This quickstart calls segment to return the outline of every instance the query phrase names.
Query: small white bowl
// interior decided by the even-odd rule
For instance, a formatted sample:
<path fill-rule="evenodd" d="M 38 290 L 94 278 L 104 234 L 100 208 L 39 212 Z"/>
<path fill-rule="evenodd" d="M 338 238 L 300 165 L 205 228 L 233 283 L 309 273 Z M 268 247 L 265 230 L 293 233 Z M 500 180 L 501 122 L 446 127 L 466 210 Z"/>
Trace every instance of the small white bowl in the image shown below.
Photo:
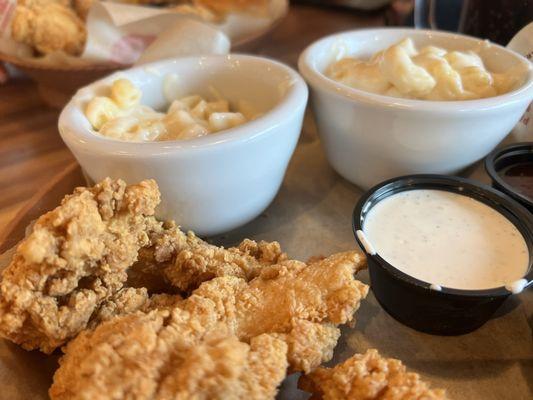
<path fill-rule="evenodd" d="M 481 40 L 457 34 L 434 31 L 383 28 L 344 32 L 321 39 L 309 46 L 300 56 L 299 69 L 311 88 L 311 100 L 318 129 L 328 160 L 335 170 L 348 180 L 365 189 L 392 177 L 417 173 L 454 174 L 484 157 L 507 135 L 519 120 L 533 97 L 533 73 L 530 69 L 524 84 L 516 90 L 499 96 L 479 100 L 457 101 L 433 101 L 405 99 L 375 94 L 352 88 L 325 76 L 324 71 L 334 59 L 337 48 L 346 48 L 346 54 L 364 59 L 406 37 L 411 37 L 417 46 L 434 45 L 451 50 L 478 49 L 488 69 L 493 72 L 502 72 L 517 62 L 529 66 L 528 60 L 514 52 L 494 44 L 488 45 Z"/>
<path fill-rule="evenodd" d="M 170 59 L 115 73 L 78 91 L 62 112 L 59 119 L 59 129 L 61 136 L 91 180 L 98 181 L 108 176 L 132 183 L 151 177 L 158 182 L 162 195 L 162 201 L 157 211 L 157 216 L 164 219 L 173 219 L 186 229 L 191 229 L 201 235 L 219 234 L 244 224 L 259 215 L 271 202 L 279 189 L 289 162 L 298 140 L 308 96 L 307 86 L 297 72 L 282 64 L 268 59 L 241 55 L 229 55 Z M 119 141 L 100 136 L 93 130 L 84 114 L 86 103 L 95 96 L 106 93 L 111 83 L 120 77 L 126 77 L 143 91 L 141 102 L 156 109 L 166 109 L 168 102 L 164 94 L 164 90 L 177 89 L 180 95 L 198 94 L 212 99 L 212 88 L 219 92 L 234 105 L 240 100 L 248 101 L 262 116 L 238 127 L 192 140 L 140 143 Z"/>

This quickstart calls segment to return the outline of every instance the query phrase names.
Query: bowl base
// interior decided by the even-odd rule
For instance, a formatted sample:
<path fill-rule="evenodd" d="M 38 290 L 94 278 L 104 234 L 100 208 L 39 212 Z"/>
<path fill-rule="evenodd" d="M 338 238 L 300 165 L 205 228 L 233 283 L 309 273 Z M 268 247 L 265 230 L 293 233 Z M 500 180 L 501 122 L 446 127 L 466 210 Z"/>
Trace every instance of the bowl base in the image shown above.
<path fill-rule="evenodd" d="M 440 325 L 436 325 L 429 327 L 419 323 L 419 321 L 405 319 L 400 315 L 396 314 L 392 311 L 376 297 L 377 300 L 381 307 L 392 317 L 397 321 L 406 326 L 420 332 L 433 335 L 442 336 L 458 336 L 470 333 L 478 329 L 488 321 L 482 321 L 473 325 L 464 326 L 463 328 L 451 327 L 444 322 Z"/>

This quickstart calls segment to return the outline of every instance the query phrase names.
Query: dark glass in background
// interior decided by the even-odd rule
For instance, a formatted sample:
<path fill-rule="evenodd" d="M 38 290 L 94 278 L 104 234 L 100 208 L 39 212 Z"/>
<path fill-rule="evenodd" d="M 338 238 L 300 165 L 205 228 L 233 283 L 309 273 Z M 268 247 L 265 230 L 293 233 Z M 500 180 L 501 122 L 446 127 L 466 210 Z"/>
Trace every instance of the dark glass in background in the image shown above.
<path fill-rule="evenodd" d="M 308 4 L 319 6 L 342 7 L 348 12 L 352 10 L 359 12 L 384 12 L 386 25 L 403 26 L 415 26 L 419 28 L 450 31 L 463 33 L 472 36 L 490 40 L 503 45 L 507 45 L 514 35 L 526 25 L 533 21 L 533 0 L 389 0 L 292 0 L 293 3 Z"/>
<path fill-rule="evenodd" d="M 337 7 L 348 8 L 356 10 L 365 11 L 371 11 L 381 9 L 385 7 L 394 0 L 291 0 L 292 3 L 297 3 L 324 6 Z"/>
<path fill-rule="evenodd" d="M 533 20 L 533 1 L 529 0 L 471 0 L 466 2 L 466 17 L 462 23 L 461 31 L 470 35 L 481 37 L 505 45 L 511 40 L 514 35 Z"/>
<path fill-rule="evenodd" d="M 414 25 L 419 28 L 455 31 L 495 42 L 506 46 L 512 37 L 526 25 L 533 21 L 533 0 L 415 0 L 414 19 Z"/>

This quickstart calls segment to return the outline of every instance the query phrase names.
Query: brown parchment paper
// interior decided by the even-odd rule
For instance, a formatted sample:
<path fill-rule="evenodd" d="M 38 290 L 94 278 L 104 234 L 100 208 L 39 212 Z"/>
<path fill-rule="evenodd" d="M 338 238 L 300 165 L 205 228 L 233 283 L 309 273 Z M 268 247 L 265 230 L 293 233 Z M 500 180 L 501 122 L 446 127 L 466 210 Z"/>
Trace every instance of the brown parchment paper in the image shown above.
<path fill-rule="evenodd" d="M 527 290 L 518 296 L 511 297 L 488 323 L 474 333 L 453 337 L 433 336 L 417 332 L 400 324 L 382 310 L 371 292 L 356 315 L 357 322 L 354 328 L 344 327 L 334 358 L 328 365 L 332 365 L 369 348 L 377 348 L 384 355 L 401 359 L 410 369 L 419 373 L 436 387 L 446 388 L 452 400 L 529 400 L 533 398 L 533 347 L 532 336 L 533 314 L 533 290 Z M 227 245 L 235 244 L 245 237 L 256 239 L 278 240 L 291 256 L 304 260 L 313 255 L 328 254 L 356 247 L 351 228 L 351 214 L 361 191 L 335 173 L 324 158 L 312 121 L 308 114 L 303 133 L 281 189 L 273 204 L 256 220 L 237 230 L 211 239 L 213 243 Z M 47 399 L 47 392 L 57 361 L 57 355 L 48 357 L 36 352 L 27 352 L 10 343 L 0 340 L 0 399 L 20 400 L 31 399 Z M 308 399 L 308 394 L 296 389 L 297 375 L 292 375 L 284 381 L 277 399 L 292 400 Z M 489 182 L 482 169 L 478 166 L 465 174 Z M 367 271 L 357 276 L 365 282 L 369 282 Z M 49 204 L 50 210 L 57 204 Z"/>

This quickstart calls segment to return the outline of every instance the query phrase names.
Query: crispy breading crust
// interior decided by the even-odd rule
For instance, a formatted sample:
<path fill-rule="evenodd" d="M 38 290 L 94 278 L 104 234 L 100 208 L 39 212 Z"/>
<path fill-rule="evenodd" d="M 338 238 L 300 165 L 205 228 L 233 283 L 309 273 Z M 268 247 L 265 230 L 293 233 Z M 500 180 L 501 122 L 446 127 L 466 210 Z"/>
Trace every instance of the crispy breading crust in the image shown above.
<path fill-rule="evenodd" d="M 249 345 L 223 330 L 215 331 L 209 336 L 202 327 L 215 327 L 208 315 L 198 314 L 194 315 L 180 309 L 173 310 L 163 309 L 144 314 L 139 313 L 117 318 L 102 325 L 94 331 L 85 331 L 67 346 L 65 355 L 60 361 L 61 368 L 56 372 L 54 384 L 50 390 L 50 397 L 57 400 L 76 399 L 107 400 L 114 399 L 244 399 L 265 399 L 274 397 L 279 384 L 284 377 L 287 366 L 286 356 L 287 346 L 283 341 L 270 335 L 262 335 L 252 338 Z"/>
<path fill-rule="evenodd" d="M 102 304 L 93 315 L 90 320 L 88 326 L 89 329 L 93 329 L 104 321 L 109 320 L 118 315 L 124 315 L 148 307 L 149 302 L 148 291 L 144 288 L 123 288 L 113 295 Z"/>
<path fill-rule="evenodd" d="M 294 261 L 284 261 L 279 264 L 266 267 L 250 282 L 234 276 L 218 277 L 204 283 L 186 299 L 164 296 L 158 298 L 147 308 L 153 310 L 115 318 L 101 324 L 92 332 L 83 332 L 65 348 L 66 353 L 55 376 L 50 395 L 53 400 L 86 399 L 134 399 L 169 398 L 162 393 L 190 393 L 179 398 L 191 398 L 191 386 L 200 385 L 197 373 L 204 374 L 203 367 L 181 369 L 193 348 L 206 344 L 212 336 L 234 337 L 233 341 L 250 343 L 250 348 L 265 352 L 254 368 L 249 366 L 236 381 L 229 371 L 245 361 L 232 361 L 224 367 L 228 375 L 217 372 L 211 377 L 220 388 L 233 387 L 227 392 L 210 392 L 212 385 L 202 386 L 198 398 L 249 398 L 266 399 L 273 398 L 277 386 L 284 377 L 287 364 L 294 370 L 310 370 L 330 359 L 339 334 L 337 325 L 351 321 L 360 301 L 367 295 L 368 287 L 354 279 L 354 273 L 364 266 L 364 257 L 355 251 L 336 255 L 310 265 Z M 271 352 L 256 341 L 266 333 L 277 350 Z M 212 372 L 214 360 L 207 354 L 205 364 L 209 364 Z M 283 353 L 283 368 L 279 368 L 281 355 Z M 251 393 L 252 387 L 259 391 L 257 395 Z M 170 383 L 165 383 L 171 373 Z M 258 385 L 249 382 L 264 382 Z"/>
<path fill-rule="evenodd" d="M 272 399 L 276 394 L 278 386 L 285 377 L 287 366 L 287 345 L 283 341 L 268 334 L 263 334 L 251 339 L 249 344 L 241 342 L 234 336 L 229 336 L 222 339 L 209 339 L 190 349 L 181 360 L 174 359 L 170 374 L 163 379 L 156 398 L 165 399 L 175 398 L 180 399 L 248 399 L 253 400 Z"/>
<path fill-rule="evenodd" d="M 299 387 L 303 390 L 313 393 L 312 400 L 443 400 L 447 398 L 444 391 L 440 389 L 430 389 L 427 383 L 421 381 L 419 375 L 415 373 L 407 372 L 405 367 L 399 360 L 383 358 L 374 348 L 363 354 L 359 354 L 332 368 L 326 368 L 320 367 L 311 373 L 300 378 Z"/>
<path fill-rule="evenodd" d="M 70 1 L 58 0 L 18 0 L 11 25 L 13 39 L 19 42 L 27 44 L 42 54 L 47 54 L 59 51 L 72 55 L 81 55 L 86 39 L 86 30 L 84 22 L 71 7 Z"/>
<path fill-rule="evenodd" d="M 269 7 L 271 3 L 271 0 L 193 0 L 194 5 L 204 7 L 218 14 L 223 15 L 232 12 L 242 12 L 263 15 L 269 11 Z"/>
<path fill-rule="evenodd" d="M 152 244 L 151 248 L 142 249 L 140 253 L 140 263 L 134 269 L 133 273 L 142 274 L 135 279 L 141 281 L 157 282 L 154 286 L 162 287 L 161 278 L 170 285 L 184 292 L 189 292 L 197 288 L 203 282 L 219 276 L 234 276 L 249 280 L 257 276 L 261 268 L 287 260 L 287 255 L 282 252 L 278 242 L 256 242 L 246 238 L 239 246 L 226 249 L 211 245 L 200 239 L 192 232 L 184 233 L 172 222 L 167 222 L 164 229 L 152 232 L 150 240 Z"/>
<path fill-rule="evenodd" d="M 148 231 L 159 229 L 160 223 L 153 218 L 154 210 L 160 200 L 160 195 L 155 181 L 149 180 L 128 187 L 123 181 L 106 179 L 92 188 L 77 188 L 73 194 L 65 197 L 60 206 L 40 217 L 35 224 L 32 232 L 18 247 L 11 264 L 3 271 L 0 286 L 0 331 L 1 335 L 29 350 L 38 348 L 47 353 L 64 344 L 86 327 L 94 317 L 103 318 L 113 310 L 131 310 L 138 299 L 130 302 L 127 296 L 144 296 L 139 291 L 129 290 L 120 296 L 115 296 L 127 279 L 126 269 L 137 260 L 138 249 L 149 244 Z"/>

